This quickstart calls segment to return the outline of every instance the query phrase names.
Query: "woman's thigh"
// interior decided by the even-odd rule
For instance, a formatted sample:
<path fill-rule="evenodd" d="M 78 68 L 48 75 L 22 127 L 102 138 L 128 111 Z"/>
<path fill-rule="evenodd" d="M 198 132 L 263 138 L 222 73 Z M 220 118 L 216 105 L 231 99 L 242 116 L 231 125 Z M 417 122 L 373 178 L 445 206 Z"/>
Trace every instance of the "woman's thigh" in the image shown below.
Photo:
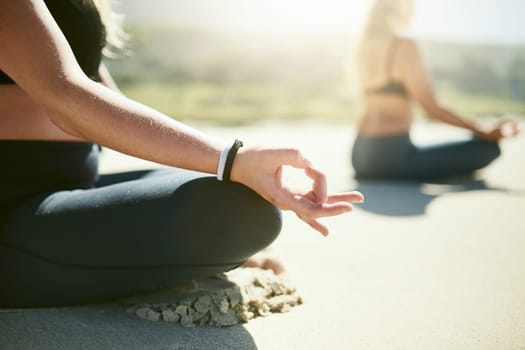
<path fill-rule="evenodd" d="M 145 173 L 134 180 L 121 182 L 86 190 L 62 191 L 31 201 L 15 212 L 5 226 L 2 241 L 56 262 L 87 266 L 113 267 L 126 266 L 165 266 L 183 264 L 239 263 L 272 241 L 280 230 L 280 216 L 278 210 L 251 190 L 240 184 L 221 182 L 210 176 L 194 172 L 175 170 Z"/>
<path fill-rule="evenodd" d="M 410 140 L 408 133 L 404 134 L 380 137 L 358 137 L 354 144 L 352 152 L 352 163 L 357 176 L 367 178 L 393 178 L 405 176 L 407 165 L 407 160 L 412 158 L 416 152 L 416 148 Z"/>
<path fill-rule="evenodd" d="M 500 152 L 498 144 L 484 141 L 477 139 L 460 140 L 452 142 L 441 143 L 423 147 L 413 145 L 406 134 L 395 137 L 373 138 L 364 138 L 356 142 L 353 154 L 353 162 L 357 175 L 365 177 L 406 179 L 415 180 L 424 180 L 457 175 L 473 172 L 486 166 L 499 156 Z"/>
<path fill-rule="evenodd" d="M 57 192 L 31 200 L 16 210 L 5 223 L 0 236 L 0 271 L 3 275 L 12 271 L 10 283 L 0 290 L 0 304 L 3 294 L 16 295 L 22 292 L 31 294 L 21 303 L 43 305 L 85 301 L 162 287 L 176 280 L 202 277 L 230 269 L 271 243 L 280 232 L 281 220 L 279 210 L 243 185 L 218 181 L 213 177 L 204 174 L 173 169 L 167 169 L 160 171 L 112 175 L 112 179 L 128 177 L 127 181 L 121 182 L 100 178 L 102 186 L 91 189 Z M 36 298 L 23 287 L 36 282 L 47 292 Z M 60 299 L 57 290 L 69 293 L 65 299 Z"/>
<path fill-rule="evenodd" d="M 422 147 L 418 147 L 414 155 L 413 159 L 408 160 L 406 165 L 407 173 L 419 178 L 423 179 L 444 177 L 471 173 L 488 165 L 500 155 L 500 149 L 498 144 L 477 139 L 471 139 L 437 144 Z"/>

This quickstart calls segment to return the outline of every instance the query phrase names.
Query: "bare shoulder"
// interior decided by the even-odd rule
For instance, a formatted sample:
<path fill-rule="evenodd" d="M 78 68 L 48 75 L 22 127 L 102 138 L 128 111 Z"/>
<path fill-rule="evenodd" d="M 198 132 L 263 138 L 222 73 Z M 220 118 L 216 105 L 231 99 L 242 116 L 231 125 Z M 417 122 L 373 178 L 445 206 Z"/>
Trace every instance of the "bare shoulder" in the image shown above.
<path fill-rule="evenodd" d="M 398 44 L 397 51 L 398 51 L 398 55 L 402 57 L 404 59 L 413 59 L 419 57 L 419 48 L 417 43 L 414 39 L 407 37 L 399 37 L 397 40 Z"/>
<path fill-rule="evenodd" d="M 398 78 L 402 80 L 408 75 L 412 76 L 414 72 L 420 70 L 423 64 L 419 49 L 418 44 L 413 38 L 407 37 L 397 37 L 397 44 L 394 67 L 394 73 Z"/>

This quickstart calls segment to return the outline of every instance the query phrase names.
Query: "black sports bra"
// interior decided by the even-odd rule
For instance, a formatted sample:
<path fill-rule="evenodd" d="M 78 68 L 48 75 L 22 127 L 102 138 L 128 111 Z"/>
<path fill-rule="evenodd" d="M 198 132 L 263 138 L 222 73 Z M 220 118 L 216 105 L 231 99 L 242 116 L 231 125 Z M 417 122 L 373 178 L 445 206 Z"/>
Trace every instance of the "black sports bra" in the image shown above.
<path fill-rule="evenodd" d="M 98 11 L 92 0 L 44 0 L 47 7 L 67 39 L 80 66 L 86 75 L 96 81 L 101 81 L 98 72 L 102 57 L 102 50 L 105 45 L 105 29 Z M 8 75 L 0 71 L 0 84 L 16 84 Z"/>
<path fill-rule="evenodd" d="M 408 92 L 403 84 L 403 83 L 394 80 L 390 80 L 389 82 L 382 86 L 377 88 L 371 88 L 366 90 L 366 94 L 394 94 L 402 96 L 407 96 Z M 399 39 L 394 39 L 392 43 L 387 57 L 386 66 L 386 71 L 391 78 L 392 74 L 392 68 L 395 55 L 398 44 Z"/>

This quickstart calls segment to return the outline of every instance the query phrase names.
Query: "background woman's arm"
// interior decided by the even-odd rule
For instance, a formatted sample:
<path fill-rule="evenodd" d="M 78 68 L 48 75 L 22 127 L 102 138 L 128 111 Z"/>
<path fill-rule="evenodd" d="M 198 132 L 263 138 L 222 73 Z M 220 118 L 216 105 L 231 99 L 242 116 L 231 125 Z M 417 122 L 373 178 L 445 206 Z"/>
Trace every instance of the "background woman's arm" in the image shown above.
<path fill-rule="evenodd" d="M 411 97 L 415 99 L 430 116 L 445 123 L 472 131 L 477 136 L 486 140 L 496 142 L 505 137 L 511 137 L 518 134 L 519 130 L 515 122 L 508 120 L 501 121 L 490 127 L 484 127 L 474 122 L 461 117 L 457 114 L 441 105 L 438 101 L 434 93 L 431 81 L 426 70 L 421 56 L 416 45 L 412 40 L 404 39 L 399 50 L 397 58 L 398 59 L 394 76 L 405 84 Z"/>
<path fill-rule="evenodd" d="M 478 133 L 482 131 L 480 127 L 475 123 L 461 117 L 457 114 L 441 105 L 437 99 L 433 89 L 432 84 L 424 65 L 422 58 L 416 45 L 411 39 L 403 39 L 400 45 L 396 59 L 397 59 L 394 72 L 395 77 L 404 83 L 411 97 L 422 106 L 429 116 L 448 124 L 459 127 Z"/>

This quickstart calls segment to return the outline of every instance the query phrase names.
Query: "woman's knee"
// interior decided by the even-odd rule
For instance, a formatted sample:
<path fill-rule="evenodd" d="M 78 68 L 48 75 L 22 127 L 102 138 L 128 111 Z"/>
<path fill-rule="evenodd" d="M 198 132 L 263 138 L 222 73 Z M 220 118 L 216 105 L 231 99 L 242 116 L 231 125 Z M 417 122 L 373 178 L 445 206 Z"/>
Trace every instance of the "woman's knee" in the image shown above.
<path fill-rule="evenodd" d="M 488 154 L 489 152 L 489 157 L 493 160 L 497 158 L 501 155 L 501 149 L 499 143 L 493 142 L 490 143 Z"/>
<path fill-rule="evenodd" d="M 483 166 L 487 165 L 496 159 L 501 155 L 501 149 L 499 143 L 481 140 L 478 140 L 476 146 L 478 150 L 477 155 L 478 160 Z"/>
<path fill-rule="evenodd" d="M 255 253 L 269 246 L 278 236 L 281 230 L 282 224 L 282 219 L 280 210 L 259 196 L 254 201 L 261 202 L 256 204 L 250 201 L 249 208 L 245 207 L 244 210 L 254 212 L 247 215 L 253 219 L 244 221 L 244 225 L 246 228 L 249 235 L 249 244 L 254 252 Z"/>
<path fill-rule="evenodd" d="M 281 211 L 252 190 L 243 185 L 236 183 L 219 183 L 218 194 L 223 193 L 224 199 L 220 205 L 224 206 L 221 216 L 229 219 L 229 224 L 227 225 L 231 230 L 226 235 L 231 235 L 239 240 L 246 249 L 251 251 L 250 255 L 268 246 L 276 239 L 280 232 L 282 224 Z"/>
<path fill-rule="evenodd" d="M 282 220 L 280 210 L 253 191 L 245 186 L 237 183 L 221 182 L 212 177 L 203 177 L 189 182 L 179 188 L 173 195 L 172 212 L 176 231 L 183 232 L 190 232 L 193 240 L 215 252 L 223 259 L 240 262 L 271 244 L 279 235 L 282 224 Z"/>

